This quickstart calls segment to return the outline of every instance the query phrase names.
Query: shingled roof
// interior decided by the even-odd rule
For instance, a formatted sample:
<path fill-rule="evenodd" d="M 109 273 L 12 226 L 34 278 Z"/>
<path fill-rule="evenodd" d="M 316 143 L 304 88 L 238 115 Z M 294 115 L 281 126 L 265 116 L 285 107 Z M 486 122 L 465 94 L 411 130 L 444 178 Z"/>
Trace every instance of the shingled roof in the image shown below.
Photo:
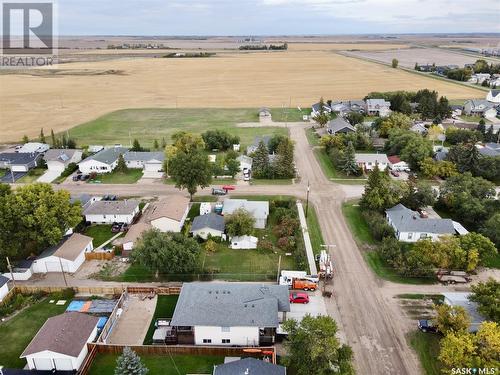
<path fill-rule="evenodd" d="M 421 218 L 417 212 L 409 209 L 401 204 L 399 204 L 385 211 L 393 226 L 400 232 L 418 232 L 423 233 L 446 234 L 455 234 L 453 222 L 451 219 L 443 219 Z"/>
<path fill-rule="evenodd" d="M 214 375 L 286 375 L 286 368 L 282 366 L 270 363 L 254 358 L 244 358 L 239 360 L 215 366 L 214 371 Z"/>

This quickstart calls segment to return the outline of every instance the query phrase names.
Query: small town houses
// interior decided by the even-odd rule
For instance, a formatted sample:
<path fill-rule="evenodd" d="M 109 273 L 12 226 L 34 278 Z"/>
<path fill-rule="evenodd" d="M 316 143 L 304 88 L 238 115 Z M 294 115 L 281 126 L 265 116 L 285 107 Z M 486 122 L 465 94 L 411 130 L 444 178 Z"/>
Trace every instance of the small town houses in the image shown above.
<path fill-rule="evenodd" d="M 122 223 L 131 224 L 136 216 L 139 212 L 139 201 L 130 199 L 132 200 L 119 200 L 115 201 L 101 200 L 95 202 L 85 209 L 83 212 L 86 222 L 96 224 L 103 224 Z"/>

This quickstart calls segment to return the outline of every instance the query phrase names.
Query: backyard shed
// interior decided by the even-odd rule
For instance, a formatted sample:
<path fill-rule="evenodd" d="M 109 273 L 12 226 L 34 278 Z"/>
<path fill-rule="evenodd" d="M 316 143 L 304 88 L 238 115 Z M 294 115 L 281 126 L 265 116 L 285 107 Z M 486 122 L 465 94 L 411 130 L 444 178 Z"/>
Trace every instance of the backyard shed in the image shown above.
<path fill-rule="evenodd" d="M 258 244 L 258 238 L 253 236 L 244 235 L 242 236 L 236 236 L 231 238 L 229 247 L 232 249 L 256 249 Z"/>

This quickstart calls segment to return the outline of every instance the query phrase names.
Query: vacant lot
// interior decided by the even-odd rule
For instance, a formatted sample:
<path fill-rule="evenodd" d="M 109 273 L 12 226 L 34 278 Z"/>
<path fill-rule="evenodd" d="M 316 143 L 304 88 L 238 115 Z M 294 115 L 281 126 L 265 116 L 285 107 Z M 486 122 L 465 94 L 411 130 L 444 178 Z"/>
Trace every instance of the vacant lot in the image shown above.
<path fill-rule="evenodd" d="M 415 75 L 358 59 L 341 56 L 330 51 L 305 51 L 275 53 L 230 53 L 207 59 L 165 59 L 157 58 L 119 59 L 95 62 L 65 64 L 63 68 L 78 71 L 78 75 L 59 75 L 50 74 L 39 76 L 12 74 L 0 75 L 0 91 L 2 134 L 2 141 L 19 141 L 24 134 L 38 136 L 41 127 L 59 132 L 119 109 L 160 107 L 167 108 L 243 108 L 297 106 L 307 107 L 321 96 L 337 99 L 361 98 L 371 91 L 415 90 L 425 88 L 433 89 L 450 98 L 465 98 L 483 96 L 482 92 L 455 84 Z M 121 74 L 107 74 L 91 75 L 92 71 L 106 72 L 117 71 Z M 82 69 L 87 75 L 81 75 Z"/>
<path fill-rule="evenodd" d="M 70 136 L 76 140 L 79 145 L 100 144 L 111 144 L 120 143 L 127 146 L 135 137 L 139 140 L 142 146 L 151 147 L 156 138 L 160 144 L 163 137 L 169 144 L 171 140 L 171 135 L 176 132 L 181 131 L 200 133 L 210 129 L 225 129 L 233 135 L 239 135 L 243 147 L 252 143 L 256 135 L 287 134 L 287 129 L 275 127 L 249 128 L 242 128 L 236 127 L 236 123 L 258 121 L 258 109 L 132 109 L 113 112 L 76 127 L 70 131 Z"/>

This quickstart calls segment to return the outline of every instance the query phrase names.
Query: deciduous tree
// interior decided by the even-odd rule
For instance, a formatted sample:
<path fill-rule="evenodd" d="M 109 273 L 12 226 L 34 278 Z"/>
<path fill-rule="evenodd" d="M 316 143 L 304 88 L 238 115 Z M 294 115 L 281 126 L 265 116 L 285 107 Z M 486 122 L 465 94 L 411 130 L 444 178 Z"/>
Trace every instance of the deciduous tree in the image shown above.
<path fill-rule="evenodd" d="M 472 293 L 469 300 L 476 302 L 479 306 L 478 310 L 486 317 L 490 319 L 495 322 L 500 324 L 500 282 L 490 277 L 486 282 L 480 282 L 476 284 L 471 286 Z"/>
<path fill-rule="evenodd" d="M 249 212 L 244 209 L 236 209 L 232 214 L 225 216 L 225 220 L 226 230 L 229 236 L 236 236 L 249 235 L 253 232 L 253 228 L 255 223 L 255 219 L 253 217 Z"/>
<path fill-rule="evenodd" d="M 467 312 L 463 307 L 459 306 L 451 306 L 447 304 L 440 304 L 435 307 L 436 313 L 436 322 L 438 329 L 442 334 L 446 335 L 451 332 L 456 333 L 463 332 L 467 332 L 471 322 L 469 316 Z"/>
<path fill-rule="evenodd" d="M 203 150 L 196 147 L 186 147 L 188 151 L 184 151 L 178 148 L 176 153 L 171 159 L 169 163 L 169 172 L 177 188 L 181 189 L 185 189 L 189 192 L 191 199 L 199 187 L 204 188 L 209 186 L 212 178 L 212 169 L 208 157 Z"/>

